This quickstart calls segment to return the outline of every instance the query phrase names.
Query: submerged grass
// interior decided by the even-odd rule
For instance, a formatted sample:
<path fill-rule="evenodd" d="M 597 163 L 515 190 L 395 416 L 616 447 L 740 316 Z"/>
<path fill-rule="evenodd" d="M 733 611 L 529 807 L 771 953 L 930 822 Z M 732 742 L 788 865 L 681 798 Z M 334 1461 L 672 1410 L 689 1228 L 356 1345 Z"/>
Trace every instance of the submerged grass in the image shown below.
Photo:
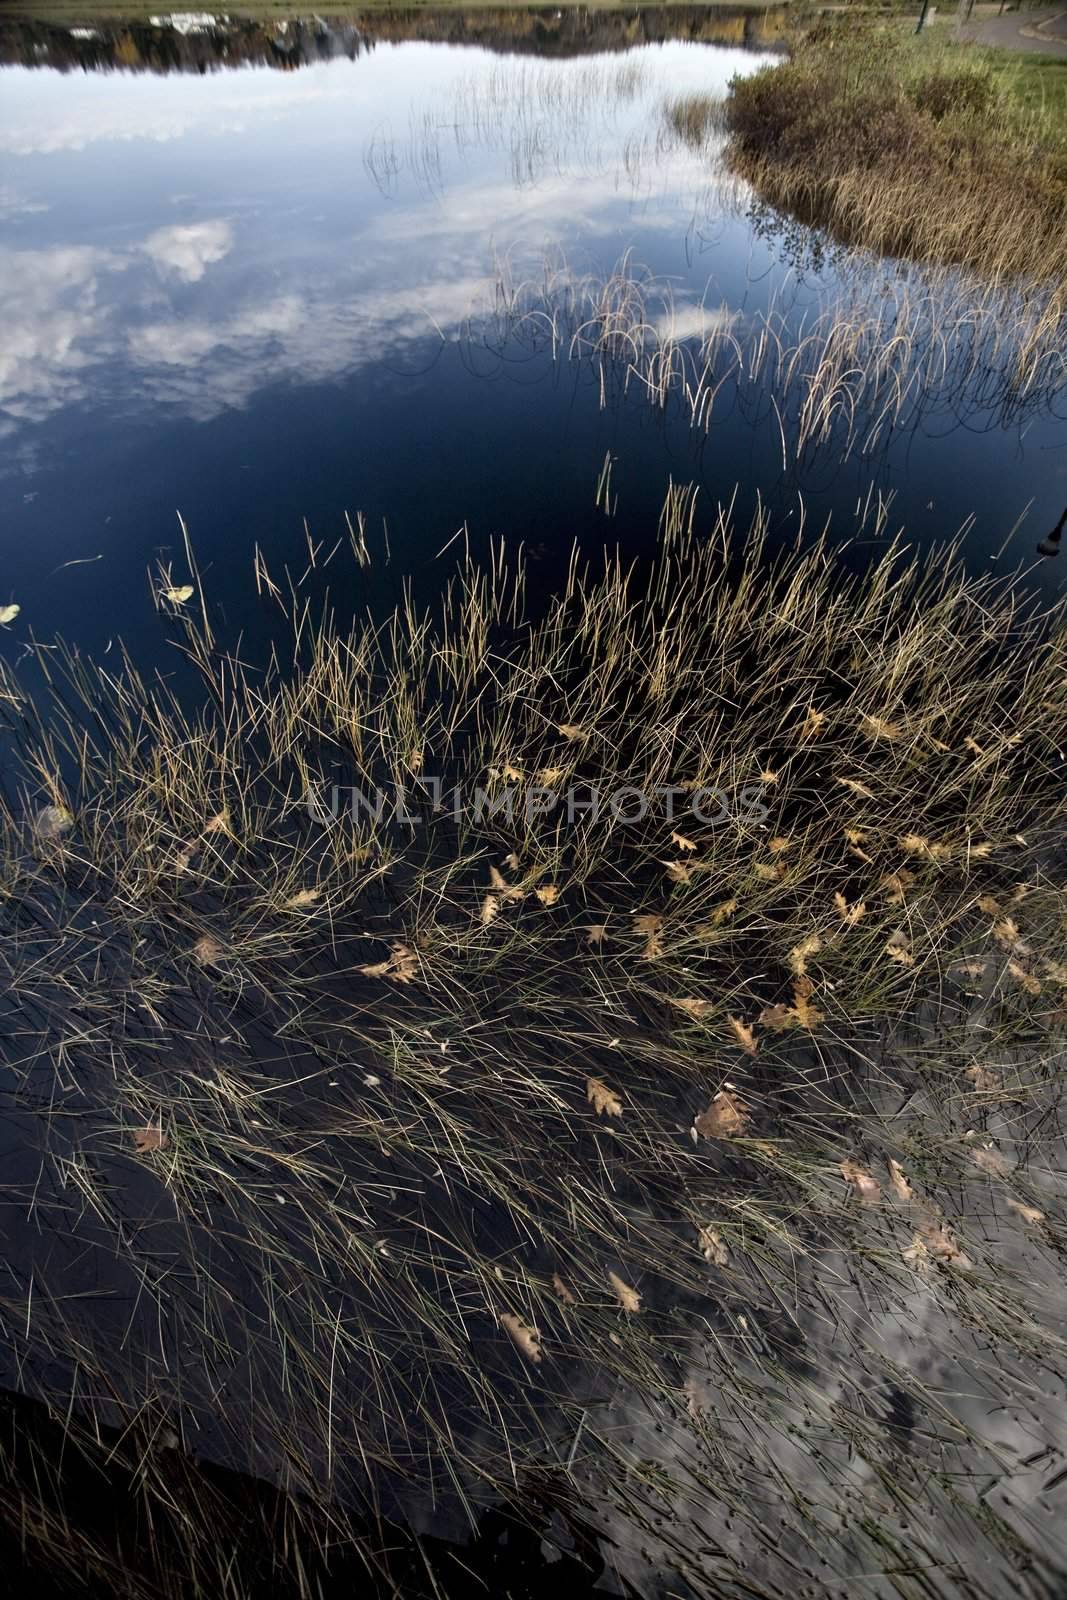
<path fill-rule="evenodd" d="M 1064 1240 L 1060 1103 L 1066 905 L 1062 869 L 1065 642 L 1063 607 L 1044 616 L 1006 581 L 968 578 L 951 548 L 919 560 L 899 541 L 865 572 L 820 540 L 776 552 L 761 521 L 737 544 L 724 511 L 701 533 L 694 493 L 670 493 L 650 571 L 572 563 L 560 593 L 532 612 L 520 562 L 462 563 L 439 611 L 347 626 L 310 589 L 337 568 L 312 546 L 304 586 L 255 566 L 261 595 L 289 615 L 293 656 L 252 665 L 222 650 L 181 602 L 172 623 L 205 678 L 204 708 L 190 716 L 159 685 L 49 651 L 45 699 L 4 673 L 8 781 L 3 823 L 4 1072 L 12 1150 L 2 1177 L 5 1277 L 0 1300 L 10 1384 L 48 1404 L 81 1452 L 128 1459 L 145 1529 L 174 1512 L 173 1450 L 255 1472 L 291 1492 L 294 1526 L 273 1552 L 275 1593 L 314 1593 L 297 1534 L 351 1552 L 353 1519 L 394 1518 L 462 1534 L 496 1505 L 646 1594 L 773 1595 L 788 1583 L 819 1595 L 876 1575 L 884 1593 L 937 1595 L 1050 1594 L 1056 1565 L 1030 1460 L 1059 1428 L 1065 1353 L 1053 1294 Z M 188 1483 L 177 1508 L 187 1548 L 167 1553 L 173 1593 L 241 1594 L 241 1578 Z M 78 1572 L 111 1559 L 62 1527 L 10 1457 L 2 1502 L 37 1560 Z M 406 810 L 326 806 L 332 785 L 402 788 Z M 387 1588 L 383 1536 L 359 1545 L 370 1578 Z M 444 806 L 431 777 L 463 787 L 464 804 Z"/>

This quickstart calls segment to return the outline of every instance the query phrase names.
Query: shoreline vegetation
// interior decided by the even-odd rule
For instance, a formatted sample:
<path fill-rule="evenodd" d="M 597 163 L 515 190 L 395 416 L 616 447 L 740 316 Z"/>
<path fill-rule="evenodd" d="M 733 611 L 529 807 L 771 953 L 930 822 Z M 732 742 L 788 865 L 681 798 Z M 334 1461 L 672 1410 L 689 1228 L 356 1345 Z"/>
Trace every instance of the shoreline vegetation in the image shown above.
<path fill-rule="evenodd" d="M 821 22 L 799 39 L 787 62 L 734 81 L 722 108 L 694 101 L 679 109 L 679 117 L 697 139 L 713 121 L 726 128 L 729 160 L 765 201 L 845 243 L 877 254 L 973 269 L 989 282 L 1017 279 L 1052 286 L 1048 314 L 1058 325 L 1067 305 L 1067 62 L 1015 60 L 1010 54 L 954 43 L 933 33 L 914 38 L 899 25 L 834 20 Z"/>
<path fill-rule="evenodd" d="M 356 1559 L 385 1594 L 396 1522 L 464 1538 L 493 1513 L 650 1595 L 668 1578 L 693 1596 L 770 1595 L 801 1579 L 819 1593 L 887 1569 L 922 1568 L 927 1593 L 990 1597 L 1019 1581 L 1019 1541 L 1027 1550 L 1026 1594 L 1049 1593 L 1056 1562 L 1022 1458 L 1055 1438 L 1066 1355 L 1053 1294 L 1065 1242 L 1059 1109 L 1067 979 L 1062 844 L 1066 621 L 1005 579 L 968 577 L 951 547 L 918 557 L 875 516 L 860 533 L 885 552 L 861 570 L 817 535 L 778 548 L 764 518 L 738 539 L 725 510 L 703 517 L 694 490 L 672 487 L 647 571 L 573 561 L 558 595 L 529 604 L 522 559 L 461 560 L 439 608 L 348 626 L 330 601 L 372 557 L 362 523 L 339 550 L 310 543 L 292 573 L 255 566 L 256 589 L 290 636 L 290 655 L 250 664 L 213 639 L 196 564 L 158 576 L 160 617 L 203 674 L 203 705 L 190 713 L 137 674 L 50 649 L 43 696 L 4 670 L 3 961 L 6 1015 L 5 1340 L 22 1392 L 46 1405 L 80 1461 L 126 1463 L 141 1530 L 167 1529 L 134 1592 L 152 1593 L 157 1556 L 173 1595 L 242 1596 L 241 1576 L 217 1541 L 211 1481 L 175 1466 L 184 1457 L 254 1474 L 286 1492 L 286 1536 L 271 1547 L 273 1593 L 311 1596 L 318 1564 Z M 430 774 L 500 796 L 551 787 L 748 791 L 758 800 L 714 821 L 531 809 L 437 812 Z M 5 1445 L 4 1500 L 39 1568 L 104 1581 L 122 1560 L 57 1511 Z M 417 821 L 309 805 L 336 784 L 404 789 Z"/>

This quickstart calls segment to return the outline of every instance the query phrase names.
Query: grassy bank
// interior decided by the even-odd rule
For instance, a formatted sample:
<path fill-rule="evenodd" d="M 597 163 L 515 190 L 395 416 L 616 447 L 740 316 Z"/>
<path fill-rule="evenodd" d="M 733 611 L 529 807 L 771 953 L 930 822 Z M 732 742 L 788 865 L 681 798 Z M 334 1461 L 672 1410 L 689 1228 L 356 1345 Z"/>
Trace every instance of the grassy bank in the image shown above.
<path fill-rule="evenodd" d="M 174 1499 L 176 1451 L 250 1470 L 290 1490 L 301 1526 L 351 1553 L 353 1516 L 469 1530 L 491 1505 L 619 1571 L 639 1592 L 723 1596 L 779 1593 L 799 1572 L 820 1596 L 873 1573 L 922 1568 L 925 1594 L 1002 1593 L 1023 1544 L 1034 1572 L 1048 1564 L 1004 1442 L 971 1398 L 1010 1418 L 1020 1389 L 1052 1418 L 1065 1355 L 1047 1298 L 1064 1240 L 1057 1117 L 1064 1004 L 1062 850 L 1065 618 L 1037 615 L 1006 583 L 968 579 L 949 550 L 919 562 L 898 545 L 861 575 L 820 541 L 775 555 L 760 524 L 740 543 L 685 490 L 671 491 L 649 573 L 575 563 L 560 593 L 529 611 L 521 563 L 462 564 L 439 611 L 349 626 L 314 596 L 348 587 L 340 553 L 310 545 L 291 577 L 255 565 L 261 601 L 291 622 L 291 657 L 252 664 L 210 638 L 196 571 L 167 573 L 161 612 L 204 673 L 204 705 L 189 713 L 135 673 L 42 654 L 51 696 L 35 699 L 7 672 L 3 893 L 5 1123 L 3 1317 L 13 1383 L 49 1405 L 90 1459 L 96 1426 L 122 1441 L 145 1526 Z M 43 1513 L 44 1490 L 11 1474 L 2 1502 L 36 1558 L 60 1571 L 108 1562 Z M 187 1504 L 170 1593 L 238 1594 L 207 1505 Z M 294 1536 L 273 1551 L 276 1594 L 309 1594 Z M 384 809 L 329 805 L 333 785 L 388 793 Z M 380 1545 L 360 1534 L 359 1558 L 383 1579 Z"/>
<path fill-rule="evenodd" d="M 1017 275 L 1059 285 L 1067 275 L 1067 122 L 1063 121 L 1060 64 L 1038 64 L 958 45 L 932 34 L 915 40 L 895 24 L 872 26 L 851 22 L 820 26 L 801 41 L 789 62 L 733 83 L 724 111 L 733 162 L 766 200 L 854 246 L 941 264 L 965 264 L 996 280 Z"/>

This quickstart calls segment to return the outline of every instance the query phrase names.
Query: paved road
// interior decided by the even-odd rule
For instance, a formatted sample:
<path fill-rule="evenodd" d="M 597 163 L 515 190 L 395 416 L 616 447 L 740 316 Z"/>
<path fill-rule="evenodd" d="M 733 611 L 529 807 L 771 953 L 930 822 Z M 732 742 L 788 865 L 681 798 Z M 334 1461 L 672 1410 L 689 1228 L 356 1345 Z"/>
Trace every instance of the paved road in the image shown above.
<path fill-rule="evenodd" d="M 959 28 L 959 37 L 984 44 L 1067 57 L 1067 5 L 1047 9 L 1022 11 L 975 19 Z"/>

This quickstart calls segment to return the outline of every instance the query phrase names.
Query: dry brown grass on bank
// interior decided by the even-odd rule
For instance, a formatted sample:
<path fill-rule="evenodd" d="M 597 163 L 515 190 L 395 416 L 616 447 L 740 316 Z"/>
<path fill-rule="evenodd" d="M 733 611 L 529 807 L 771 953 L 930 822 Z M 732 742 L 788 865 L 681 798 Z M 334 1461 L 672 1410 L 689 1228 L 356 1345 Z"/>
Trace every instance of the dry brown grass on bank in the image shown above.
<path fill-rule="evenodd" d="M 994 279 L 1017 276 L 1057 286 L 1059 315 L 1065 311 L 1062 286 L 1067 279 L 1067 147 L 1062 126 L 1021 102 L 984 57 L 966 47 L 905 38 L 893 28 L 821 29 L 802 42 L 789 62 L 734 81 L 724 108 L 732 162 L 765 200 L 825 229 L 850 245 L 940 264 L 969 266 Z"/>
<path fill-rule="evenodd" d="M 251 1469 L 335 1518 L 409 1515 L 462 1536 L 490 1504 L 563 1538 L 584 1527 L 643 1595 L 681 1578 L 698 1597 L 781 1593 L 799 1567 L 820 1595 L 902 1568 L 902 1542 L 932 1596 L 997 1595 L 1012 1578 L 1021 1539 L 1034 1572 L 1049 1561 L 1043 1528 L 1025 1519 L 1026 1474 L 1005 1464 L 1002 1424 L 1023 1385 L 1038 1416 L 1024 1428 L 1027 1455 L 1056 1421 L 1067 1357 L 1049 1298 L 1066 1236 L 1058 1117 L 1066 976 L 1063 873 L 1064 612 L 1041 617 L 1009 583 L 968 578 L 950 550 L 917 562 L 899 544 L 862 574 L 821 542 L 773 555 L 762 524 L 737 548 L 722 513 L 703 529 L 692 492 L 673 490 L 651 572 L 573 565 L 560 593 L 530 615 L 520 567 L 463 565 L 439 611 L 342 627 L 295 586 L 293 659 L 257 669 L 209 644 L 192 602 L 175 618 L 210 690 L 194 715 L 137 681 L 49 653 L 54 699 L 33 704 L 13 674 L 2 682 L 10 760 L 3 840 L 4 1109 L 14 1150 L 3 1172 L 5 1377 L 69 1417 L 149 1431 L 190 1454 Z M 528 809 L 526 795 L 569 785 L 678 791 L 674 817 Z M 309 811 L 333 783 L 405 785 L 418 823 Z M 517 806 L 441 813 L 417 783 L 435 773 Z M 146 1517 L 169 1490 L 158 1452 L 147 1447 L 137 1486 Z M 693 785 L 727 793 L 726 815 L 687 815 Z M 57 1563 L 71 1559 L 52 1523 L 22 1533 Z M 209 1564 L 210 1509 L 186 1507 L 199 1560 Z M 291 1594 L 310 1593 L 289 1548 L 276 1553 Z M 890 1393 L 915 1417 L 905 1435 L 884 1423 Z M 997 1472 L 997 1517 L 980 1492 Z"/>

